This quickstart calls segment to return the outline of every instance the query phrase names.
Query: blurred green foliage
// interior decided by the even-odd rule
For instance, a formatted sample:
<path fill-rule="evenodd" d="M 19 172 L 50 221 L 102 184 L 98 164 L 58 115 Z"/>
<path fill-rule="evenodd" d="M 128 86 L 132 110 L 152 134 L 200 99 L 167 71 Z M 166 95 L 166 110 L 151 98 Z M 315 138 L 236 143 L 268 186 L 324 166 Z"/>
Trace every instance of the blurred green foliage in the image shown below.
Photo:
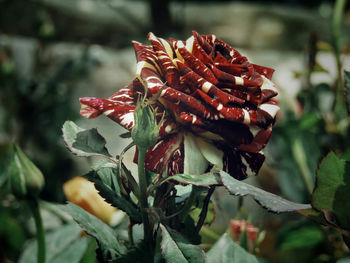
<path fill-rule="evenodd" d="M 23 74 L 16 60 L 12 49 L 0 43 L 0 224 L 0 261 L 11 260 L 16 262 L 26 243 L 34 234 L 29 222 L 30 212 L 6 190 L 5 176 L 10 158 L 10 144 L 15 141 L 21 146 L 46 177 L 46 185 L 41 198 L 59 203 L 64 200 L 61 184 L 75 174 L 74 164 L 69 153 L 64 147 L 61 139 L 61 128 L 65 120 L 75 120 L 78 116 L 78 112 L 74 110 L 71 101 L 75 85 L 80 79 L 84 78 L 99 65 L 85 45 L 80 55 L 60 61 L 44 61 L 42 53 L 49 44 L 59 41 L 86 42 L 107 44 L 116 47 L 129 46 L 129 41 L 122 30 L 116 35 L 113 26 L 108 25 L 88 31 L 84 26 L 84 20 L 80 20 L 43 5 L 38 1 L 10 0 L 0 0 L 0 33 L 34 38 L 39 47 L 35 52 L 33 68 L 29 75 Z M 313 73 L 327 70 L 318 64 L 316 57 L 318 51 L 317 39 L 309 42 L 309 60 L 305 67 L 305 72 L 299 72 L 304 85 L 299 93 L 296 102 L 301 110 L 297 113 L 282 104 L 281 118 L 274 129 L 269 147 L 277 177 L 278 189 L 284 197 L 296 202 L 309 202 L 310 187 L 314 182 L 318 163 L 331 149 L 345 159 L 350 160 L 350 131 L 348 105 L 349 95 L 343 96 L 350 86 L 349 73 L 345 73 L 346 84 L 339 78 L 334 84 L 321 83 L 311 84 L 310 78 Z M 276 223 L 278 227 L 269 232 L 267 239 L 273 246 L 272 250 L 259 253 L 269 262 L 334 262 L 349 254 L 339 233 L 306 220 L 299 220 L 292 217 Z M 90 240 L 82 262 L 95 262 L 96 241 Z M 214 242 L 218 235 L 206 226 L 207 231 Z M 56 229 L 67 222 L 60 218 L 59 224 L 49 230 Z M 319 1 L 299 1 L 302 4 L 311 5 Z M 56 216 L 50 215 L 48 222 L 57 220 Z M 198 217 L 198 211 L 193 211 L 193 216 Z M 72 31 L 65 29 L 75 27 Z M 283 1 L 289 3 L 298 1 Z M 175 27 L 171 30 L 180 29 Z"/>
<path fill-rule="evenodd" d="M 15 141 L 24 149 L 30 149 L 29 154 L 32 159 L 49 179 L 43 194 L 44 198 L 48 200 L 63 200 L 62 191 L 56 187 L 72 176 L 74 169 L 73 165 L 59 138 L 61 135 L 61 128 L 65 119 L 74 119 L 79 115 L 72 107 L 70 99 L 74 91 L 74 84 L 77 80 L 82 78 L 93 68 L 99 63 L 89 55 L 88 49 L 85 50 L 82 55 L 62 62 L 55 66 L 50 70 L 46 70 L 45 66 L 38 62 L 35 67 L 33 76 L 22 77 L 16 69 L 14 60 L 9 49 L 0 46 L 0 80 L 2 88 L 0 90 L 0 97 L 2 113 L 0 121 L 2 129 L 2 136 L 6 138 L 2 143 L 7 144 Z"/>

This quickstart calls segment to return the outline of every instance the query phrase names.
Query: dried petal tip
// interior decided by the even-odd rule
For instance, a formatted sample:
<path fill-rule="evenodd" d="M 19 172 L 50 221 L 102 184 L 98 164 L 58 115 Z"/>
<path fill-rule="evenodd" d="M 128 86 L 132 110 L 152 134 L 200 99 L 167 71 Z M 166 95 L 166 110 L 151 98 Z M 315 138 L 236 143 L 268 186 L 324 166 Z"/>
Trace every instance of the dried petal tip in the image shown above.
<path fill-rule="evenodd" d="M 65 183 L 64 182 L 63 189 L 65 194 L 68 200 L 77 205 L 83 208 L 83 209 L 99 218 L 106 223 L 110 224 L 113 217 L 117 210 L 116 208 L 112 206 L 108 203 L 100 196 L 93 183 L 82 177 L 77 176 L 73 178 Z"/>

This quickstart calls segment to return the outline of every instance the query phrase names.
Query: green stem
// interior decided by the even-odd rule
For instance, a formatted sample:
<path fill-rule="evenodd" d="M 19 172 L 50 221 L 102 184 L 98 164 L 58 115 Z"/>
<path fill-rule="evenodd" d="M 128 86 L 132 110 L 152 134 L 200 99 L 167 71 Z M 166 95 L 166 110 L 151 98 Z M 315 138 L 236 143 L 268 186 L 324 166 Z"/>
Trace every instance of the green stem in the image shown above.
<path fill-rule="evenodd" d="M 133 247 L 135 246 L 133 236 L 133 225 L 135 225 L 131 222 L 129 222 L 128 227 L 128 236 L 129 238 L 130 246 Z"/>
<path fill-rule="evenodd" d="M 139 187 L 139 201 L 142 217 L 144 229 L 144 238 L 147 243 L 152 244 L 152 231 L 148 216 L 147 209 L 148 209 L 147 192 L 147 183 L 145 170 L 144 163 L 145 159 L 146 149 L 139 148 L 138 161 L 138 165 Z"/>
<path fill-rule="evenodd" d="M 343 16 L 347 0 L 337 0 L 334 7 L 332 23 L 332 29 L 333 45 L 336 56 L 338 67 L 340 64 L 341 42 L 341 27 L 343 19 Z"/>
<path fill-rule="evenodd" d="M 190 210 L 198 195 L 198 191 L 195 186 L 192 186 L 192 190 L 190 195 L 189 197 L 186 201 L 183 207 L 182 208 L 181 212 L 179 216 L 180 218 L 180 222 L 184 222 Z"/>
<path fill-rule="evenodd" d="M 40 263 L 45 263 L 46 250 L 45 237 L 45 233 L 40 212 L 38 199 L 30 199 L 32 200 L 28 200 L 28 204 L 33 214 L 34 219 L 36 227 L 36 232 L 38 245 L 37 258 L 37 262 Z"/>
<path fill-rule="evenodd" d="M 299 138 L 295 139 L 292 145 L 292 150 L 293 156 L 298 166 L 305 184 L 307 189 L 309 193 L 312 193 L 314 187 L 314 183 L 306 160 L 307 160 L 306 155 L 301 141 Z"/>
<path fill-rule="evenodd" d="M 200 215 L 200 217 L 197 224 L 195 228 L 195 235 L 197 235 L 200 231 L 205 221 L 205 219 L 207 215 L 210 199 L 215 189 L 215 187 L 213 187 L 209 189 L 207 194 L 204 200 L 202 208 Z"/>
<path fill-rule="evenodd" d="M 342 74 L 341 67 L 342 69 L 341 54 L 341 29 L 343 18 L 343 16 L 347 0 L 337 0 L 334 6 L 333 16 L 332 23 L 332 37 L 333 47 L 336 58 L 338 77 L 337 82 L 335 86 L 335 101 L 339 97 L 338 94 L 339 87 L 342 79 Z"/>

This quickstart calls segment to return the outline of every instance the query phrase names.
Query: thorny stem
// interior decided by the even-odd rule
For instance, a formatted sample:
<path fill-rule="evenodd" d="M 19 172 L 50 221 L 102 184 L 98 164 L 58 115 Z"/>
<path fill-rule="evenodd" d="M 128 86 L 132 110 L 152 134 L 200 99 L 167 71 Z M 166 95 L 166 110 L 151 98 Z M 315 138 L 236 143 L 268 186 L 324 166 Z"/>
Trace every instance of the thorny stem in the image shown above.
<path fill-rule="evenodd" d="M 211 188 L 210 188 L 204 200 L 202 208 L 198 222 L 195 229 L 195 235 L 197 235 L 201 229 L 204 223 L 206 216 L 207 216 L 208 208 L 210 200 L 211 197 L 214 192 L 215 188 L 213 187 Z"/>
<path fill-rule="evenodd" d="M 32 200 L 28 200 L 28 204 L 33 214 L 34 219 L 36 228 L 36 234 L 38 246 L 37 255 L 37 262 L 40 263 L 45 263 L 46 250 L 45 237 L 45 233 L 40 212 L 38 199 L 30 199 Z"/>
<path fill-rule="evenodd" d="M 148 210 L 147 191 L 147 183 L 145 170 L 144 163 L 145 159 L 146 149 L 140 148 L 139 147 L 138 160 L 138 165 L 139 187 L 139 201 L 142 217 L 144 229 L 144 238 L 147 243 L 152 244 L 152 228 L 149 221 L 147 210 Z"/>

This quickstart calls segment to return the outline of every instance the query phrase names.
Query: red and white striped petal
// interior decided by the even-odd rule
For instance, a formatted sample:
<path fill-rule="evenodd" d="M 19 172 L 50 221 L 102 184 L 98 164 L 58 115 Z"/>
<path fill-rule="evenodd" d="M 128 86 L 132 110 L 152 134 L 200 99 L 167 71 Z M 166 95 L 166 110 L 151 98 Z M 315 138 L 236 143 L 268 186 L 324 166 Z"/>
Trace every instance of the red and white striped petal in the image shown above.
<path fill-rule="evenodd" d="M 165 117 L 160 129 L 158 143 L 149 149 L 146 156 L 146 168 L 154 172 L 168 175 L 184 172 L 193 174 L 204 173 L 210 164 L 226 169 L 230 174 L 239 179 L 244 179 L 250 174 L 256 174 L 264 161 L 264 157 L 261 151 L 265 146 L 271 134 L 271 129 L 278 111 L 277 88 L 270 79 L 273 73 L 272 69 L 249 63 L 248 59 L 224 42 L 218 39 L 213 35 L 200 35 L 194 31 L 192 36 L 185 41 L 171 39 L 170 42 L 158 37 L 151 33 L 147 36 L 151 44 L 149 46 L 133 41 L 137 61 L 136 79 L 126 88 L 119 91 L 107 99 L 81 98 L 82 107 L 81 114 L 88 118 L 93 118 L 103 114 L 130 130 L 133 126 L 135 105 L 139 97 L 146 95 L 155 110 L 159 122 L 163 113 Z"/>
<path fill-rule="evenodd" d="M 137 97 L 133 89 L 127 87 L 121 90 L 114 94 L 108 99 L 102 99 L 91 97 L 85 97 L 80 99 L 80 103 L 82 104 L 81 115 L 88 118 L 94 118 L 102 114 L 106 115 L 108 117 L 117 122 L 125 128 L 129 130 L 132 129 L 134 123 L 135 97 Z"/>
<path fill-rule="evenodd" d="M 162 139 L 147 151 L 145 158 L 145 168 L 148 170 L 158 174 L 164 174 L 169 176 L 174 174 L 183 173 L 184 169 L 184 136 L 181 132 L 177 134 L 172 134 Z M 137 162 L 137 152 L 135 158 L 135 162 Z"/>

